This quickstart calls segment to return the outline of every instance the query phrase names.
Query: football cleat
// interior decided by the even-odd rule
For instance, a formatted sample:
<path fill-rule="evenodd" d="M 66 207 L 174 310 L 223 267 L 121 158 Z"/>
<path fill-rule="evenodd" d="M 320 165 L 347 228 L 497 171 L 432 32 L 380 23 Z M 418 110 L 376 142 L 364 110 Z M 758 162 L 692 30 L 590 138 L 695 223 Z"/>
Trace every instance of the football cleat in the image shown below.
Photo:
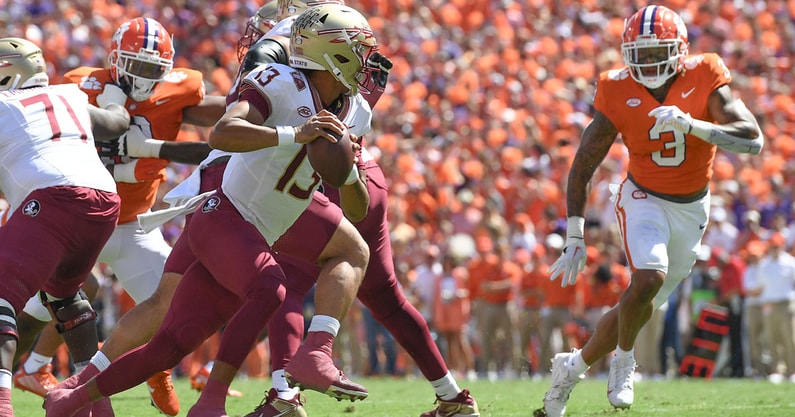
<path fill-rule="evenodd" d="M 190 377 L 191 388 L 197 391 L 201 392 L 205 387 L 209 377 L 211 368 L 211 364 L 209 367 L 207 366 L 202 367 L 195 373 Z M 234 397 L 242 397 L 243 393 L 237 390 L 229 388 L 227 392 L 227 396 Z"/>
<path fill-rule="evenodd" d="M 29 374 L 24 370 L 24 366 L 20 366 L 13 377 L 14 386 L 25 391 L 33 393 L 42 397 L 45 397 L 48 392 L 54 389 L 58 382 L 57 378 L 52 374 L 53 364 L 46 364 L 36 371 L 36 372 Z"/>
<path fill-rule="evenodd" d="M 463 389 L 453 400 L 444 400 L 438 397 L 434 403 L 438 405 L 436 409 L 421 414 L 420 417 L 479 417 L 480 415 L 477 404 L 476 402 L 467 389 Z"/>
<path fill-rule="evenodd" d="M 348 379 L 341 370 L 336 367 L 331 356 L 331 349 L 334 339 L 332 335 L 326 332 L 309 332 L 304 342 L 296 354 L 290 361 L 285 370 L 285 377 L 290 386 L 302 389 L 309 389 L 324 393 L 338 400 L 348 399 L 352 401 L 365 399 L 368 395 L 367 389 L 363 386 Z"/>
<path fill-rule="evenodd" d="M 634 372 L 636 365 L 634 359 L 628 361 L 624 361 L 614 358 L 611 364 L 609 372 L 607 393 L 610 404 L 617 408 L 626 409 L 630 407 L 634 401 Z"/>
<path fill-rule="evenodd" d="M 533 416 L 562 417 L 565 413 L 567 402 L 570 396 L 571 392 L 578 382 L 585 378 L 585 374 L 573 375 L 568 365 L 569 358 L 575 354 L 576 350 L 569 353 L 560 353 L 556 354 L 552 361 L 552 378 L 551 387 L 544 396 L 544 409 L 535 411 Z"/>
<path fill-rule="evenodd" d="M 151 377 L 146 381 L 147 387 L 150 394 L 151 405 L 163 414 L 170 416 L 175 416 L 179 413 L 180 407 L 179 400 L 174 389 L 171 379 L 171 370 L 158 372 Z"/>
<path fill-rule="evenodd" d="M 303 407 L 305 400 L 302 394 L 298 393 L 291 400 L 283 399 L 278 397 L 277 389 L 271 388 L 261 403 L 251 412 L 243 417 L 308 417 Z"/>

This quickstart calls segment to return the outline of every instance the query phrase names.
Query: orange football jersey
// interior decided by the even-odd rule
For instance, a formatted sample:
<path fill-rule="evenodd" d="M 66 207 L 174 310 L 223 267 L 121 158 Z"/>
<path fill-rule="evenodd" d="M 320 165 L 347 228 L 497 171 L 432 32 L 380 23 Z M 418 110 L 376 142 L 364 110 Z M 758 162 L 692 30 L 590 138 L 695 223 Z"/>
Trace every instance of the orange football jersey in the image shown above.
<path fill-rule="evenodd" d="M 132 118 L 132 123 L 141 127 L 145 135 L 165 141 L 175 141 L 182 123 L 184 108 L 199 104 L 204 99 L 205 91 L 202 74 L 194 70 L 183 68 L 174 68 L 147 101 L 139 102 L 127 99 L 126 107 Z M 137 215 L 146 212 L 154 205 L 158 188 L 161 182 L 166 179 L 166 167 L 169 161 L 156 158 L 140 158 L 134 171 L 139 183 L 117 183 L 118 192 L 121 198 L 121 212 L 119 224 L 137 221 Z M 96 105 L 96 96 L 102 92 L 105 84 L 113 82 L 109 70 L 100 68 L 80 67 L 65 74 L 64 78 L 65 82 L 76 83 L 88 94 L 90 102 Z"/>
<path fill-rule="evenodd" d="M 652 129 L 657 119 L 647 115 L 651 110 L 662 105 L 674 105 L 694 118 L 714 122 L 707 109 L 708 96 L 715 90 L 731 81 L 730 72 L 717 54 L 708 53 L 688 56 L 684 63 L 685 70 L 679 74 L 668 92 L 664 102 L 658 102 L 643 85 L 633 80 L 626 68 L 603 72 L 598 80 L 594 106 L 612 122 L 621 134 L 621 138 L 629 153 L 629 163 L 628 172 L 639 186 L 657 193 L 683 195 L 695 193 L 706 188 L 711 177 L 716 147 L 692 135 L 686 135 L 668 130 L 664 131 Z"/>

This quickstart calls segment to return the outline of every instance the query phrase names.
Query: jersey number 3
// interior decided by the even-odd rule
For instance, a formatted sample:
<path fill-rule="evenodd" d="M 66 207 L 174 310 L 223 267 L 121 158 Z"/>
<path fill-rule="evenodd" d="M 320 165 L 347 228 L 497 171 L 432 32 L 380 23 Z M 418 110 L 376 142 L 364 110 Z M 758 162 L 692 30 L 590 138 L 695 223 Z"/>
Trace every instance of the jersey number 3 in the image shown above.
<path fill-rule="evenodd" d="M 650 131 L 650 140 L 654 141 L 659 140 L 667 140 L 664 144 L 665 150 L 653 152 L 650 157 L 658 166 L 669 167 L 673 167 L 681 165 L 685 158 L 685 135 L 681 132 L 670 129 L 663 130 L 655 128 Z M 668 140 L 670 137 L 674 140 Z"/>

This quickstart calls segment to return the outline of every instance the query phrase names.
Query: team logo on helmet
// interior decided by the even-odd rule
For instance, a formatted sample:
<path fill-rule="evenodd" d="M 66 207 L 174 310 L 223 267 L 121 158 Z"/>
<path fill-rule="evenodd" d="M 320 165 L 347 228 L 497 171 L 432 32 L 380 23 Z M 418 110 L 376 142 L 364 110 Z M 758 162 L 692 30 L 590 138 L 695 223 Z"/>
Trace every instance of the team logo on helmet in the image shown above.
<path fill-rule="evenodd" d="M 41 206 L 38 200 L 31 200 L 26 203 L 22 210 L 23 214 L 30 217 L 34 217 L 38 215 L 41 210 Z"/>
<path fill-rule="evenodd" d="M 220 204 L 220 198 L 216 196 L 212 196 L 206 200 L 201 209 L 202 213 L 209 213 L 209 212 L 217 210 Z"/>

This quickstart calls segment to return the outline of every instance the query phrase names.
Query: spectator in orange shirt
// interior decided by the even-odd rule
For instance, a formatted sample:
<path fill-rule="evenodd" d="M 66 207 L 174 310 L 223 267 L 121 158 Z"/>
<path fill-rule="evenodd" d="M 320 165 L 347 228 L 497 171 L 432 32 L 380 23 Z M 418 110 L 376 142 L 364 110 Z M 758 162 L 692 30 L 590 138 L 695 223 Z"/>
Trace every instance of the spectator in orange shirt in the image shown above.
<path fill-rule="evenodd" d="M 600 318 L 611 308 L 617 304 L 620 299 L 621 295 L 628 286 L 630 281 L 627 267 L 619 262 L 621 254 L 621 248 L 613 245 L 604 248 L 605 255 L 600 255 L 596 247 L 591 246 L 587 248 L 587 258 L 588 269 L 584 275 L 585 279 L 583 289 L 584 319 L 590 332 L 594 330 Z M 592 367 L 597 372 L 606 372 L 609 364 L 605 357 Z"/>
<path fill-rule="evenodd" d="M 583 293 L 582 288 L 585 281 L 581 280 L 576 283 L 573 288 L 562 288 L 557 282 L 546 279 L 544 285 L 545 297 L 542 303 L 541 314 L 541 343 L 540 364 L 547 364 L 551 362 L 553 354 L 556 350 L 567 351 L 574 347 L 569 345 L 568 337 L 564 333 L 566 325 L 575 318 L 583 316 Z M 558 234 L 551 234 L 546 237 L 545 242 L 547 255 L 546 263 L 550 264 L 563 247 L 564 239 Z M 560 333 L 563 346 L 559 349 L 554 349 L 552 336 L 555 329 Z M 549 368 L 539 369 L 545 373 L 549 372 Z M 549 276 L 548 271 L 542 271 Z"/>
<path fill-rule="evenodd" d="M 503 244 L 497 244 L 489 237 L 484 235 L 476 238 L 477 257 L 471 261 L 469 267 L 472 298 L 477 304 L 477 309 L 473 311 L 483 356 L 478 369 L 480 373 L 485 372 L 492 381 L 506 371 L 509 375 L 513 373 L 512 363 L 515 347 L 514 333 L 516 320 L 513 309 L 514 289 L 521 278 L 521 269 L 506 256 L 507 247 Z"/>
<path fill-rule="evenodd" d="M 518 288 L 518 294 L 520 298 L 520 307 L 518 325 L 520 340 L 519 349 L 526 362 L 521 365 L 526 367 L 528 374 L 532 375 L 539 370 L 540 363 L 539 358 L 541 315 L 541 304 L 544 297 L 544 290 L 549 277 L 547 270 L 550 264 L 547 260 L 547 251 L 542 243 L 537 243 L 532 252 L 528 252 L 523 249 L 518 249 L 515 258 L 519 263 L 524 265 L 523 272 Z M 526 262 L 522 262 L 522 255 L 528 258 Z"/>
<path fill-rule="evenodd" d="M 468 272 L 460 260 L 450 254 L 445 254 L 443 262 L 443 270 L 436 278 L 433 306 L 433 324 L 435 328 L 446 341 L 447 349 L 445 360 L 452 371 L 475 379 L 475 364 L 473 351 L 467 336 L 468 325 L 471 317 L 470 300 L 470 293 L 468 287 Z"/>
<path fill-rule="evenodd" d="M 730 356 L 728 365 L 727 376 L 734 377 L 744 377 L 742 329 L 743 311 L 743 276 L 745 268 L 745 263 L 740 257 L 724 251 L 719 248 L 715 248 L 712 254 L 720 273 L 717 283 L 718 289 L 716 303 L 729 309 L 728 323 L 729 329 Z"/>

